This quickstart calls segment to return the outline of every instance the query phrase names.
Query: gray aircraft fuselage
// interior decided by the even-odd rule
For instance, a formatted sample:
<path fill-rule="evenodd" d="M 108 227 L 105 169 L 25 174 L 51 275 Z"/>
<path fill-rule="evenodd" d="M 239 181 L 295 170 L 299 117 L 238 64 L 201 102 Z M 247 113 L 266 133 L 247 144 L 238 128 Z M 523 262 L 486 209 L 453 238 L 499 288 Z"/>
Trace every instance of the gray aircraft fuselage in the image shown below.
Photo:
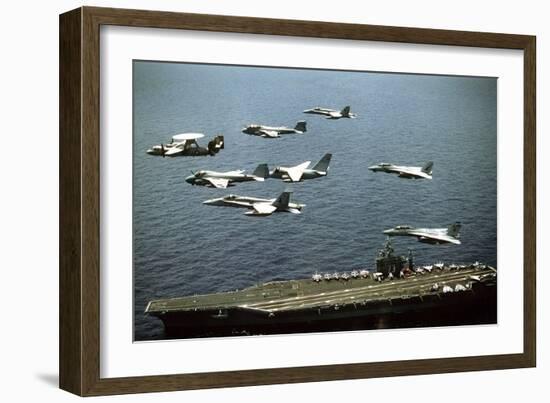
<path fill-rule="evenodd" d="M 199 171 L 192 175 L 185 178 L 186 182 L 193 185 L 206 186 L 211 186 L 212 184 L 205 178 L 225 179 L 229 181 L 228 186 L 233 186 L 234 183 L 253 181 L 258 181 L 258 177 L 254 175 L 241 173 L 242 172 L 227 172 L 205 171 Z"/>
<path fill-rule="evenodd" d="M 292 134 L 296 133 L 301 135 L 303 132 L 292 128 L 284 127 L 274 127 L 259 125 L 249 125 L 242 130 L 242 132 L 247 134 L 254 135 L 262 135 L 262 131 L 276 132 L 279 134 Z"/>
<path fill-rule="evenodd" d="M 415 228 L 408 226 L 399 226 L 383 231 L 383 233 L 389 236 L 411 236 L 417 238 L 419 242 L 431 244 L 443 244 L 447 243 L 462 244 L 458 238 L 461 225 L 458 222 L 450 225 L 448 228 Z"/>
<path fill-rule="evenodd" d="M 268 199 L 245 196 L 240 196 L 231 194 L 227 196 L 204 201 L 203 204 L 214 206 L 218 206 L 244 208 L 251 210 L 253 210 L 246 215 L 269 215 L 275 212 L 290 212 L 299 215 L 305 204 L 290 202 L 290 192 L 283 192 L 278 198 Z"/>

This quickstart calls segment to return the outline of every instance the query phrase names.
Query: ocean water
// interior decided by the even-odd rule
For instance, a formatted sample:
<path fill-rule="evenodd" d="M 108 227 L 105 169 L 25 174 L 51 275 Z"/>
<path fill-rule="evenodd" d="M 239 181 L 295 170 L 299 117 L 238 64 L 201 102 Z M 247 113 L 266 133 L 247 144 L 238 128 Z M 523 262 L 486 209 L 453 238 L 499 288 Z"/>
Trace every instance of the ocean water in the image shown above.
<path fill-rule="evenodd" d="M 461 245 L 426 245 L 408 237 L 393 238 L 395 251 L 403 255 L 412 247 L 417 263 L 480 261 L 497 266 L 496 110 L 497 78 L 463 77 L 233 66 L 135 61 L 133 71 L 133 162 L 134 308 L 135 340 L 163 339 L 162 322 L 143 313 L 148 300 L 238 289 L 269 280 L 309 277 L 313 272 L 341 271 L 373 265 L 376 254 L 386 240 L 381 231 L 400 224 L 440 228 L 456 221 L 462 222 Z M 225 190 L 188 185 L 183 179 L 196 169 L 225 170 L 245 169 L 251 172 L 260 163 L 289 166 L 309 160 L 314 164 L 328 151 L 333 154 L 328 177 L 292 184 L 273 179 L 238 184 Z M 284 190 L 293 190 L 293 199 L 307 205 L 301 215 L 279 213 L 261 218 L 244 216 L 245 209 L 205 206 L 202 201 L 230 194 L 275 198 Z M 168 142 L 172 135 L 183 132 L 204 132 L 203 146 L 216 134 L 224 134 L 226 147 L 217 156 L 165 158 L 145 154 L 152 145 Z M 433 180 L 406 180 L 393 175 L 368 171 L 367 166 L 381 162 L 418 166 L 433 160 Z M 308 131 L 301 135 L 290 134 L 277 139 L 266 139 L 241 133 L 243 127 L 251 123 L 293 127 L 298 120 L 307 120 Z M 302 114 L 302 110 L 318 106 L 339 109 L 350 104 L 358 119 L 327 120 L 323 116 Z"/>

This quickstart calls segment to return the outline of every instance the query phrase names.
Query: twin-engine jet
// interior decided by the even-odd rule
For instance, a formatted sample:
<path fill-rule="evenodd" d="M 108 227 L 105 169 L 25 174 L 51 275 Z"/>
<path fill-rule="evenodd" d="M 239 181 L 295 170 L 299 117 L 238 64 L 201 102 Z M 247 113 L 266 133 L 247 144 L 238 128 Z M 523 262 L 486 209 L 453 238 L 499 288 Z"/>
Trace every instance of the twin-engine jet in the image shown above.
<path fill-rule="evenodd" d="M 188 156 L 204 156 L 209 155 L 213 156 L 220 151 L 219 150 L 224 148 L 224 137 L 219 135 L 209 142 L 207 148 L 199 146 L 196 140 L 204 137 L 204 134 L 198 133 L 183 133 L 172 136 L 171 143 L 156 145 L 146 151 L 151 155 L 159 155 L 163 157 Z"/>
<path fill-rule="evenodd" d="M 461 226 L 460 222 L 456 222 L 456 223 L 449 225 L 448 228 L 414 228 L 410 226 L 401 225 L 394 228 L 383 231 L 383 233 L 389 236 L 416 236 L 419 242 L 431 244 L 443 244 L 448 243 L 457 244 L 461 244 L 459 239 Z"/>
<path fill-rule="evenodd" d="M 382 172 L 396 174 L 400 177 L 410 179 L 432 179 L 432 174 L 433 162 L 429 161 L 422 167 L 418 167 L 400 166 L 387 163 L 382 163 L 368 167 L 368 169 L 374 172 Z"/>
<path fill-rule="evenodd" d="M 193 173 L 194 174 L 185 178 L 186 182 L 192 185 L 199 185 L 220 188 L 226 188 L 229 186 L 234 186 L 234 183 L 252 181 L 264 181 L 269 175 L 267 164 L 260 164 L 253 172 L 252 174 L 246 174 L 244 170 L 221 172 L 205 170 L 201 170 Z"/>
<path fill-rule="evenodd" d="M 230 195 L 220 198 L 212 199 L 202 202 L 207 205 L 246 208 L 251 211 L 246 212 L 245 215 L 262 216 L 268 216 L 275 212 L 287 212 L 295 214 L 300 214 L 305 204 L 295 203 L 290 203 L 290 196 L 291 192 L 283 192 L 277 199 L 266 199 L 244 196 Z"/>
<path fill-rule="evenodd" d="M 298 182 L 309 179 L 313 179 L 325 176 L 328 174 L 329 166 L 331 160 L 332 154 L 328 153 L 323 156 L 323 158 L 312 168 L 308 168 L 311 162 L 310 160 L 293 167 L 284 167 L 280 166 L 271 171 L 269 175 L 272 178 L 281 179 L 286 182 Z"/>
<path fill-rule="evenodd" d="M 304 110 L 303 113 L 324 115 L 328 119 L 352 118 L 356 118 L 356 114 L 350 112 L 350 106 L 346 106 L 340 111 L 332 109 L 317 107 L 310 109 Z"/>
<path fill-rule="evenodd" d="M 246 134 L 260 136 L 266 138 L 278 138 L 282 134 L 302 134 L 306 132 L 306 121 L 299 121 L 294 128 L 282 127 L 273 127 L 254 124 L 249 125 L 241 131 Z"/>

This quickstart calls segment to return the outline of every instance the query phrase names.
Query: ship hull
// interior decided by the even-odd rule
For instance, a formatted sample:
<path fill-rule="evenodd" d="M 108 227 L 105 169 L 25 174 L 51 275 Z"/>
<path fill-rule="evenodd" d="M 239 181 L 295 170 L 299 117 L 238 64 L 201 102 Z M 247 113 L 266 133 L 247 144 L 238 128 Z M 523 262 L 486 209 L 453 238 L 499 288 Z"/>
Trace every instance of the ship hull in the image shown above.
<path fill-rule="evenodd" d="M 269 312 L 239 307 L 221 309 L 215 308 L 153 313 L 164 323 L 165 338 L 185 338 L 272 334 L 306 333 L 317 332 L 449 326 L 464 325 L 497 324 L 497 288 L 495 283 L 490 285 L 475 283 L 470 290 L 448 293 L 437 293 L 428 295 L 396 298 L 354 303 L 335 304 L 276 312 Z"/>

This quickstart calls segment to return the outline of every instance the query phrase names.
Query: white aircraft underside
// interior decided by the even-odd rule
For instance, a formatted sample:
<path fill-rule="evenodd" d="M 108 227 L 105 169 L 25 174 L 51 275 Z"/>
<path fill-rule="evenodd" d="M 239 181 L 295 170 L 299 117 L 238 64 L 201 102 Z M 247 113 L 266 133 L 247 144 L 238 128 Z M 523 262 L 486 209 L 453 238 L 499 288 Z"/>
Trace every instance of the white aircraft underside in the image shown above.
<path fill-rule="evenodd" d="M 457 244 L 461 244 L 460 240 L 447 234 L 447 229 L 443 228 L 444 229 L 417 229 L 409 232 L 408 234 L 412 236 L 416 236 L 420 240 L 431 240 L 450 243 Z"/>
<path fill-rule="evenodd" d="M 311 161 L 307 161 L 303 163 L 293 167 L 278 167 L 274 170 L 283 174 L 281 179 L 293 182 L 299 182 L 308 166 L 310 165 Z"/>
<path fill-rule="evenodd" d="M 231 195 L 220 198 L 207 200 L 202 203 L 210 205 L 246 208 L 252 210 L 244 213 L 248 215 L 258 215 L 265 216 L 270 215 L 276 211 L 283 211 L 295 214 L 301 214 L 301 208 L 305 206 L 304 204 L 294 203 L 288 202 L 288 194 L 286 199 L 286 203 L 281 202 L 282 198 L 285 193 L 276 199 L 265 199 L 252 197 Z"/>
<path fill-rule="evenodd" d="M 432 179 L 432 172 L 433 162 L 428 162 L 422 167 L 404 166 L 400 166 L 387 163 L 382 163 L 368 167 L 368 169 L 374 172 L 383 172 L 396 174 L 400 177 L 407 178 L 418 179 L 416 178 Z"/>
<path fill-rule="evenodd" d="M 393 166 L 395 167 L 390 168 L 389 170 L 397 174 L 402 177 L 418 177 L 428 179 L 432 179 L 432 176 L 427 173 L 423 172 L 421 167 Z"/>
<path fill-rule="evenodd" d="M 349 107 L 347 107 L 342 110 L 338 110 L 327 108 L 320 107 L 316 107 L 311 109 L 305 110 L 302 112 L 313 114 L 323 115 L 330 119 L 337 119 L 345 117 L 350 118 L 354 118 L 357 116 L 353 113 L 349 112 Z"/>

